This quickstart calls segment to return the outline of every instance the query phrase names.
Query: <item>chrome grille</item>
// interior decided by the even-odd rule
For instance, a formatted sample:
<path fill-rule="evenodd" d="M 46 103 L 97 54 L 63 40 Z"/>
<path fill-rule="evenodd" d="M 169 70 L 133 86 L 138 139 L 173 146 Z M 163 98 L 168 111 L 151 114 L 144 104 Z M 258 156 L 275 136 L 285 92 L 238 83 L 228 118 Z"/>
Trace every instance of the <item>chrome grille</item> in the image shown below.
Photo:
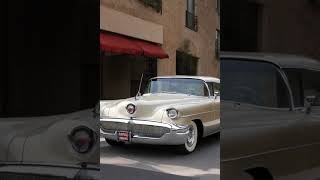
<path fill-rule="evenodd" d="M 24 174 L 7 173 L 0 173 L 0 180 L 69 180 L 68 178 L 62 177 L 50 176 L 40 175 Z"/>
<path fill-rule="evenodd" d="M 160 138 L 161 137 L 165 134 L 170 132 L 170 129 L 165 127 L 155 126 L 150 125 L 132 124 L 123 123 L 115 122 L 102 122 L 101 125 L 101 129 L 105 132 L 110 133 L 114 133 L 117 131 L 131 131 L 132 134 L 144 137 Z"/>
<path fill-rule="evenodd" d="M 168 128 L 155 126 L 146 125 L 142 125 L 138 124 L 140 125 L 133 125 L 132 127 L 132 131 L 133 135 L 137 135 L 145 137 L 152 137 L 159 138 L 163 136 L 165 134 L 170 132 L 170 130 Z"/>
<path fill-rule="evenodd" d="M 106 132 L 111 131 L 109 132 L 122 131 L 128 131 L 128 124 L 124 123 L 114 122 L 102 122 L 101 125 L 101 129 L 105 131 Z"/>

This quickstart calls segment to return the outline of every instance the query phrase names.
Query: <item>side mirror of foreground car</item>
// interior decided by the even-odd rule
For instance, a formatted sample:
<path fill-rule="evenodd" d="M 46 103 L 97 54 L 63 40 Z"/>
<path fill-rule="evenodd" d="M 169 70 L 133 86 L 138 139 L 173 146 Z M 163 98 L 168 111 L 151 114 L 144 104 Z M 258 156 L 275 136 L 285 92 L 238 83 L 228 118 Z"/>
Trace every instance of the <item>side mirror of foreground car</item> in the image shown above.
<path fill-rule="evenodd" d="M 305 99 L 305 105 L 306 113 L 309 114 L 310 114 L 312 110 L 312 106 L 316 103 L 317 97 L 315 96 L 306 96 Z"/>

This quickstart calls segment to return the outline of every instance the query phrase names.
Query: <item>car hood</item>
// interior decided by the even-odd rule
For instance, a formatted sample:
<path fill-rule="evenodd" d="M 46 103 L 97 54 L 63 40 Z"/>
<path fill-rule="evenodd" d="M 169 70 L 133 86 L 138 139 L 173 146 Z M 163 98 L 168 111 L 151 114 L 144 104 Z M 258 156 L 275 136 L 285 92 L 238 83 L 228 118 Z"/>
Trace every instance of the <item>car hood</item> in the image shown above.
<path fill-rule="evenodd" d="M 142 120 L 156 121 L 160 121 L 164 111 L 159 110 L 163 110 L 176 107 L 177 105 L 184 104 L 197 103 L 204 99 L 204 97 L 194 96 L 182 94 L 174 94 L 161 93 L 157 94 L 147 94 L 137 98 L 131 98 L 122 100 L 112 101 L 101 101 L 101 106 L 102 110 L 100 115 L 112 118 L 123 118 L 127 119 L 133 117 Z M 133 115 L 129 115 L 127 111 L 126 112 L 126 107 L 128 104 L 132 104 L 136 105 L 136 111 Z"/>
<path fill-rule="evenodd" d="M 68 136 L 75 127 L 80 126 L 86 126 L 94 129 L 95 122 L 92 119 L 92 110 L 84 110 L 73 113 L 53 116 L 37 117 L 0 118 L 0 162 L 13 162 L 39 164 L 76 164 L 82 161 L 81 157 L 72 155 L 72 146 L 68 139 Z"/>

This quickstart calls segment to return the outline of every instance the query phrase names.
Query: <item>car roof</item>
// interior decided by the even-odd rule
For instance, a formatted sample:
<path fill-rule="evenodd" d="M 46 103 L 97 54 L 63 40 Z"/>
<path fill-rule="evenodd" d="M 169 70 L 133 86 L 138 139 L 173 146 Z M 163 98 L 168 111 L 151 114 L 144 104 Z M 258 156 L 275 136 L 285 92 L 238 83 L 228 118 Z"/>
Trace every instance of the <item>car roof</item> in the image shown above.
<path fill-rule="evenodd" d="M 302 56 L 293 55 L 287 54 L 267 53 L 263 53 L 243 52 L 221 52 L 221 58 L 234 58 L 246 60 L 261 61 L 272 63 L 276 65 L 281 68 L 291 68 L 302 69 L 315 70 L 319 71 L 320 69 L 320 61 L 318 60 Z"/>
<path fill-rule="evenodd" d="M 191 76 L 181 75 L 178 75 L 174 76 L 159 76 L 151 79 L 163 78 L 167 78 L 170 79 L 168 78 L 181 79 L 195 79 L 202 80 L 206 82 L 213 82 L 220 83 L 220 79 L 218 78 L 207 76 Z"/>

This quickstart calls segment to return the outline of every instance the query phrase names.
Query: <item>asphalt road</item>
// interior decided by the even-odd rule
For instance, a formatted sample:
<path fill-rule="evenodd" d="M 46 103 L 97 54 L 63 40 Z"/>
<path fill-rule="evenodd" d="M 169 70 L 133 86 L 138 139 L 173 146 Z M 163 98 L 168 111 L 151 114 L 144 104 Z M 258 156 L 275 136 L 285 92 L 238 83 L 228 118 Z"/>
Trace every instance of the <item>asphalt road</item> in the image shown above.
<path fill-rule="evenodd" d="M 185 155 L 176 154 L 170 146 L 158 146 L 136 145 L 126 145 L 122 147 L 115 147 L 109 146 L 102 138 L 100 141 L 100 156 L 101 172 L 102 177 L 108 177 L 102 179 L 111 180 L 131 179 L 148 180 L 164 180 L 162 179 L 171 180 L 182 180 L 186 179 L 209 180 L 220 180 L 220 146 L 219 135 L 217 134 L 203 139 L 198 146 L 197 150 L 191 154 Z"/>

